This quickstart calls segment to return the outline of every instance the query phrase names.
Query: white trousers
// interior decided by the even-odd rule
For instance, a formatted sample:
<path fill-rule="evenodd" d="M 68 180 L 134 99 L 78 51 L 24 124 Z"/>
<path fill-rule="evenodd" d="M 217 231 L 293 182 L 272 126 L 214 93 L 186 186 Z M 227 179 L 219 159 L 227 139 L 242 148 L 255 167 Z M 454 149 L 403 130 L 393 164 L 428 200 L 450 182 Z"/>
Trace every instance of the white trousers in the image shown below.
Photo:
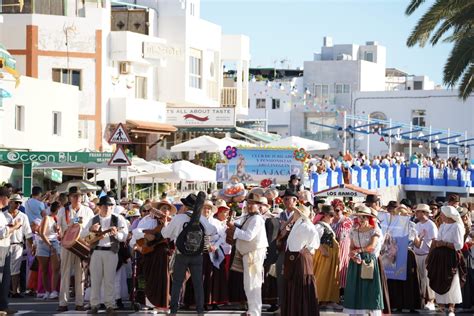
<path fill-rule="evenodd" d="M 247 299 L 248 305 L 248 309 L 247 313 L 253 316 L 260 316 L 262 307 L 262 299 L 261 292 L 263 280 L 263 275 L 264 271 L 263 264 L 266 254 L 266 248 L 262 248 L 250 253 L 243 256 L 243 269 L 244 267 L 243 278 L 244 288 Z"/>
<path fill-rule="evenodd" d="M 91 257 L 90 266 L 91 290 L 91 297 L 90 302 L 92 307 L 96 307 L 100 305 L 100 296 L 102 281 L 104 286 L 104 304 L 108 307 L 115 308 L 115 278 L 118 259 L 118 255 L 112 251 L 106 250 L 94 250 Z"/>
<path fill-rule="evenodd" d="M 420 290 L 421 298 L 424 299 L 426 305 L 428 299 L 429 300 L 434 300 L 435 298 L 435 294 L 434 292 L 429 286 L 428 272 L 426 268 L 426 263 L 427 255 L 421 256 L 416 254 L 415 259 L 416 257 L 417 271 L 418 278 L 420 285 Z"/>
<path fill-rule="evenodd" d="M 60 264 L 61 268 L 61 280 L 60 285 L 59 306 L 67 306 L 69 292 L 71 271 L 75 277 L 75 306 L 83 306 L 84 302 L 84 286 L 83 282 L 84 276 L 84 272 L 82 268 L 80 258 L 68 250 L 61 246 L 61 252 L 60 256 L 61 260 Z"/>
<path fill-rule="evenodd" d="M 23 245 L 21 244 L 11 244 L 10 247 L 10 253 L 11 259 L 10 263 L 11 271 L 11 276 L 18 275 L 20 274 L 22 259 L 23 249 Z"/>

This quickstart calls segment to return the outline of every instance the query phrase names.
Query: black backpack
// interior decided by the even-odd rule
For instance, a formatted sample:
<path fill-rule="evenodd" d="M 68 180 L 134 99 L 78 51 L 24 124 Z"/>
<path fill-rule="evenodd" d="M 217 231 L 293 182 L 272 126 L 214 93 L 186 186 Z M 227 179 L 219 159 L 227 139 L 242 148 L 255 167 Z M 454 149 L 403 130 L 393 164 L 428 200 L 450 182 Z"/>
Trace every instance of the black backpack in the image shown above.
<path fill-rule="evenodd" d="M 185 223 L 182 231 L 178 236 L 176 242 L 176 246 L 180 253 L 184 255 L 191 256 L 202 255 L 204 247 L 204 228 L 200 222 L 201 211 L 206 195 L 204 192 L 199 192 L 196 202 L 194 206 L 192 215 L 186 214 L 190 217 L 190 221 Z"/>

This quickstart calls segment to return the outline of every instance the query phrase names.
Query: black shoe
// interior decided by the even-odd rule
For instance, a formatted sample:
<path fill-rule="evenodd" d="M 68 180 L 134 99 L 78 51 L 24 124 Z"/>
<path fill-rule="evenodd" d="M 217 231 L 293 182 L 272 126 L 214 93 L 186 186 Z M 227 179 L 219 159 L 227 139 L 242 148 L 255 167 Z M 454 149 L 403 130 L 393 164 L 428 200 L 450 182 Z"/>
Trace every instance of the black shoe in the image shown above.
<path fill-rule="evenodd" d="M 68 311 L 68 307 L 66 306 L 58 306 L 57 310 L 56 311 L 60 312 L 64 312 Z"/>
<path fill-rule="evenodd" d="M 122 301 L 122 299 L 117 299 L 116 302 L 117 309 L 121 310 L 125 309 L 124 305 Z"/>
<path fill-rule="evenodd" d="M 279 308 L 279 306 L 275 304 L 272 304 L 266 311 L 266 312 L 270 312 L 271 313 L 277 311 Z"/>
<path fill-rule="evenodd" d="M 15 298 L 24 298 L 24 296 L 19 293 L 15 293 L 10 297 Z"/>
<path fill-rule="evenodd" d="M 99 308 L 96 306 L 92 307 L 91 308 L 87 313 L 88 314 L 98 314 L 99 312 Z"/>

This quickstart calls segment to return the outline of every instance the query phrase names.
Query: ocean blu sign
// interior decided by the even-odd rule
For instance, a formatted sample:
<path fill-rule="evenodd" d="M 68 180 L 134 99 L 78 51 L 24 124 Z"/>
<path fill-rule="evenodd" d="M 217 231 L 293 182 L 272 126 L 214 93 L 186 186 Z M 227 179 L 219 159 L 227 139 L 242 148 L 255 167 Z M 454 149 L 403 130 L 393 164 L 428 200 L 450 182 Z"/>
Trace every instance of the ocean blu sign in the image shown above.
<path fill-rule="evenodd" d="M 0 163 L 19 164 L 24 164 L 36 162 L 39 163 L 85 163 L 107 163 L 110 159 L 113 153 L 109 152 L 34 152 L 6 150 L 0 150 Z"/>
<path fill-rule="evenodd" d="M 303 163 L 295 159 L 294 154 L 294 149 L 252 148 L 237 148 L 236 156 L 230 159 L 227 165 L 227 175 L 229 179 L 233 176 L 237 176 L 242 182 L 251 183 L 257 183 L 265 179 L 271 179 L 273 183 L 287 183 L 291 175 L 295 174 L 301 177 L 303 176 L 304 168 Z"/>

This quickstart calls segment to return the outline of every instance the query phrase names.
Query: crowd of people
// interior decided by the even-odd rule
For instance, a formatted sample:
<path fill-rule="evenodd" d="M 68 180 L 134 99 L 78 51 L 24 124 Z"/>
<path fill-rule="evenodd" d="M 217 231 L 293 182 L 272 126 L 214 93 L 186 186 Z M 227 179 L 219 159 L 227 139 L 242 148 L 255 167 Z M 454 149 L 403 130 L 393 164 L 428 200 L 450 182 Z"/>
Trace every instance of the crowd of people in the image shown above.
<path fill-rule="evenodd" d="M 348 150 L 345 154 L 341 152 L 337 155 L 324 155 L 320 157 L 315 157 L 310 166 L 314 166 L 312 171 L 322 174 L 328 171 L 328 169 L 334 170 L 338 167 L 343 169 L 349 167 L 369 165 L 371 166 L 376 165 L 383 164 L 387 165 L 415 163 L 423 167 L 428 167 L 433 166 L 439 169 L 449 168 L 450 169 L 456 169 L 460 168 L 464 170 L 471 170 L 471 162 L 467 158 L 463 160 L 456 156 L 450 157 L 446 159 L 440 157 L 436 155 L 432 156 L 429 156 L 422 153 L 414 153 L 409 157 L 401 152 L 395 152 L 391 154 L 381 155 L 377 155 L 370 158 L 365 154 L 360 152 L 353 156 Z"/>
<path fill-rule="evenodd" d="M 40 187 L 34 187 L 30 198 L 26 200 L 11 187 L 0 187 L 0 267 L 3 272 L 0 293 L 0 310 L 4 315 L 17 312 L 8 307 L 9 297 L 20 298 L 24 295 L 34 295 L 40 300 L 58 300 L 58 312 L 68 312 L 68 302 L 74 299 L 74 310 L 97 314 L 101 308 L 110 314 L 123 307 L 126 300 L 175 315 L 179 309 L 196 309 L 201 316 L 209 309 L 224 309 L 234 306 L 245 308 L 247 315 L 260 315 L 264 304 L 268 306 L 267 311 L 289 316 L 319 315 L 320 310 L 337 310 L 352 315 L 364 314 L 379 315 L 396 310 L 442 310 L 453 316 L 456 308 L 471 309 L 474 303 L 474 248 L 470 207 L 460 204 L 459 196 L 452 194 L 444 204 L 438 201 L 415 205 L 406 199 L 382 205 L 378 196 L 369 195 L 359 203 L 334 199 L 324 202 L 305 190 L 298 177 L 293 176 L 284 190 L 269 186 L 250 188 L 240 203 L 207 193 L 190 194 L 174 205 L 164 195 L 160 201 L 116 200 L 112 194 L 100 194 L 100 198 L 84 193 L 77 187 L 70 187 L 68 194 L 44 193 Z M 382 232 L 381 213 L 387 213 L 390 220 L 396 216 L 409 216 L 409 244 L 406 266 L 406 280 L 387 279 L 384 268 L 390 264 L 382 254 L 397 247 L 383 247 L 393 242 L 389 231 Z"/>

